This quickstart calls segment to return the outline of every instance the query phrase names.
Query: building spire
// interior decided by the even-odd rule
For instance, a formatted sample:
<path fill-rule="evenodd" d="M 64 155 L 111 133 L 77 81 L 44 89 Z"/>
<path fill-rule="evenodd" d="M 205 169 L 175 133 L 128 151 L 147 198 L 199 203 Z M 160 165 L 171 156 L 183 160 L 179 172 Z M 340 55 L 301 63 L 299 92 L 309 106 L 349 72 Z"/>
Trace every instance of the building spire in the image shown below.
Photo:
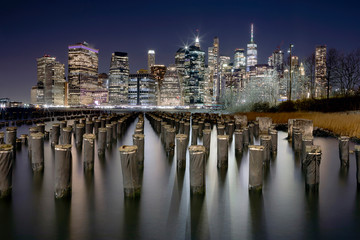
<path fill-rule="evenodd" d="M 255 42 L 253 40 L 253 22 L 251 25 L 251 43 Z"/>

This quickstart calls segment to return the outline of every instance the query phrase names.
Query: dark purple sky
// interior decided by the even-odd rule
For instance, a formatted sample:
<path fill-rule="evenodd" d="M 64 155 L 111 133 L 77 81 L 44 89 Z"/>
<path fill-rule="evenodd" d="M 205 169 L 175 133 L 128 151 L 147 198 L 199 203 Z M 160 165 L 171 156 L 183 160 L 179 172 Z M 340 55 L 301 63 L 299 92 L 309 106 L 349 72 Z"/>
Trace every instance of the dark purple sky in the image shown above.
<path fill-rule="evenodd" d="M 0 43 L 2 48 L 0 56 L 0 97 L 9 97 L 13 100 L 29 102 L 31 86 L 36 84 L 36 58 L 49 53 L 67 66 L 67 45 L 86 41 L 99 50 L 99 72 L 108 72 L 111 53 L 115 51 L 129 52 L 130 72 L 135 72 L 140 68 L 145 68 L 147 63 L 147 49 L 156 50 L 156 64 L 173 64 L 175 51 L 186 42 L 191 43 L 197 28 L 200 32 L 202 49 L 206 51 L 211 44 L 214 36 L 219 36 L 221 55 L 233 56 L 234 48 L 245 48 L 250 38 L 250 22 L 255 24 L 255 41 L 258 45 L 259 63 L 267 63 L 267 58 L 276 47 L 282 43 L 282 48 L 286 51 L 290 42 L 295 45 L 294 54 L 304 57 L 310 54 L 318 44 L 325 44 L 329 47 L 334 47 L 344 51 L 349 51 L 360 47 L 360 24 L 359 3 L 355 1 L 269 1 L 252 0 L 242 1 L 210 0 L 192 1 L 134 0 L 126 2 L 121 0 L 115 1 L 12 1 L 2 2 L 0 9 Z"/>

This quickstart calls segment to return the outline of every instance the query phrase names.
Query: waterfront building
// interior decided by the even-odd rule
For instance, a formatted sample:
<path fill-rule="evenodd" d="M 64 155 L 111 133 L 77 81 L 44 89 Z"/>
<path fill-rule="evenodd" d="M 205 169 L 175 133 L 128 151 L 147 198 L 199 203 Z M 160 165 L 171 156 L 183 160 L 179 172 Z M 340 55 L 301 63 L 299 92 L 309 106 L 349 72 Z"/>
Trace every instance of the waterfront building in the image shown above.
<path fill-rule="evenodd" d="M 68 104 L 72 106 L 77 105 L 91 104 L 90 100 L 85 93 L 88 90 L 97 88 L 98 82 L 98 54 L 99 50 L 91 47 L 85 42 L 72 45 L 68 46 L 68 80 L 69 84 L 68 89 Z"/>
<path fill-rule="evenodd" d="M 157 105 L 174 106 L 179 106 L 181 103 L 181 95 L 179 77 L 176 65 L 169 65 L 171 66 L 167 67 L 166 72 L 162 81 L 159 87 L 160 91 L 158 95 L 160 96 L 160 100 Z"/>
<path fill-rule="evenodd" d="M 128 96 L 129 69 L 128 54 L 124 52 L 113 52 L 111 58 L 109 74 L 109 82 L 108 86 L 109 96 L 109 103 L 113 105 L 127 104 Z"/>
<path fill-rule="evenodd" d="M 50 55 L 45 55 L 42 57 L 37 59 L 37 86 L 32 88 L 32 95 L 36 92 L 37 96 L 33 96 L 31 100 L 33 104 L 61 105 L 64 105 L 65 89 L 65 66 L 57 61 L 55 57 L 51 57 Z"/>
<path fill-rule="evenodd" d="M 155 65 L 155 51 L 153 50 L 148 50 L 148 73 L 152 72 L 151 71 L 151 67 Z"/>
<path fill-rule="evenodd" d="M 160 88 L 164 79 L 165 74 L 167 70 L 166 66 L 164 65 L 155 65 L 151 66 L 151 73 L 153 76 L 155 80 L 156 86 L 157 98 L 157 103 L 159 106 L 160 102 Z"/>
<path fill-rule="evenodd" d="M 327 90 L 326 81 L 326 54 L 327 50 L 326 45 L 320 45 L 322 46 L 317 46 L 315 52 L 315 91 L 314 96 L 317 98 L 325 97 L 326 95 L 326 88 Z"/>
<path fill-rule="evenodd" d="M 152 106 L 157 104 L 157 100 L 156 83 L 154 76 L 152 74 L 142 73 L 139 73 L 135 74 L 130 74 L 129 76 L 128 95 L 128 101 L 129 105 L 152 105 Z"/>
<path fill-rule="evenodd" d="M 257 65 L 257 45 L 254 41 L 254 33 L 253 24 L 251 24 L 251 37 L 250 42 L 251 43 L 247 44 L 247 71 L 250 71 L 250 67 Z"/>

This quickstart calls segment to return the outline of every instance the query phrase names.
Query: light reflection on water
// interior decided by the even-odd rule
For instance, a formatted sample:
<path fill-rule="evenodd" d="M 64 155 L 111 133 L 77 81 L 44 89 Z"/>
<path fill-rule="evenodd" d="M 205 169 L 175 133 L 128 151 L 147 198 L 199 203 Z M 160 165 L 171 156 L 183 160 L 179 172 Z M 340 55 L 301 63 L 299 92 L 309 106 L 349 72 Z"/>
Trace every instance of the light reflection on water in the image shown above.
<path fill-rule="evenodd" d="M 229 168 L 225 171 L 219 171 L 216 166 L 216 131 L 214 127 L 211 137 L 211 149 L 206 165 L 206 195 L 202 197 L 190 197 L 189 182 L 189 161 L 184 172 L 176 169 L 176 152 L 171 156 L 167 155 L 158 136 L 145 119 L 145 163 L 142 175 L 142 190 L 140 200 L 124 199 L 122 184 L 122 175 L 118 147 L 125 144 L 132 145 L 132 134 L 135 127 L 134 121 L 124 134 L 106 153 L 105 159 L 99 159 L 96 154 L 94 174 L 84 173 L 80 150 L 73 147 L 72 199 L 55 200 L 53 192 L 54 154 L 49 142 L 45 141 L 45 170 L 43 174 L 33 174 L 25 146 L 17 154 L 13 176 L 13 194 L 11 200 L 0 200 L 0 225 L 1 239 L 143 239 L 320 239 L 356 238 L 360 236 L 360 194 L 356 189 L 355 155 L 350 155 L 350 167 L 347 171 L 340 168 L 337 140 L 330 138 L 315 138 L 314 143 L 320 145 L 322 150 L 322 159 L 320 171 L 320 189 L 318 194 L 305 192 L 304 179 L 299 160 L 295 157 L 290 145 L 285 138 L 287 133 L 279 132 L 278 145 L 278 152 L 265 172 L 263 194 L 248 193 L 248 151 L 235 155 L 233 139 L 229 147 Z M 23 133 L 28 133 L 28 125 L 18 128 L 18 136 Z M 49 123 L 46 129 L 50 129 Z"/>

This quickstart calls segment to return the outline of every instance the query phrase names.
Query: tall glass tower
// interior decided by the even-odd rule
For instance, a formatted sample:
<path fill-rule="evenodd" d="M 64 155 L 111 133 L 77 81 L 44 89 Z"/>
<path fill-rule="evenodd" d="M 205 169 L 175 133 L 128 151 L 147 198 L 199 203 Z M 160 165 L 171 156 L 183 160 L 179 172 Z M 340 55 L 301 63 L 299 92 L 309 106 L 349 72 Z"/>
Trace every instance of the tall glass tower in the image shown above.
<path fill-rule="evenodd" d="M 247 44 L 247 71 L 251 70 L 250 69 L 250 67 L 257 65 L 257 45 L 254 41 L 254 35 L 253 24 L 251 24 L 251 39 L 249 44 Z"/>
<path fill-rule="evenodd" d="M 128 54 L 124 52 L 113 52 L 111 58 L 109 76 L 109 103 L 114 105 L 121 104 L 127 104 L 128 96 L 128 87 L 129 73 L 129 69 Z"/>

